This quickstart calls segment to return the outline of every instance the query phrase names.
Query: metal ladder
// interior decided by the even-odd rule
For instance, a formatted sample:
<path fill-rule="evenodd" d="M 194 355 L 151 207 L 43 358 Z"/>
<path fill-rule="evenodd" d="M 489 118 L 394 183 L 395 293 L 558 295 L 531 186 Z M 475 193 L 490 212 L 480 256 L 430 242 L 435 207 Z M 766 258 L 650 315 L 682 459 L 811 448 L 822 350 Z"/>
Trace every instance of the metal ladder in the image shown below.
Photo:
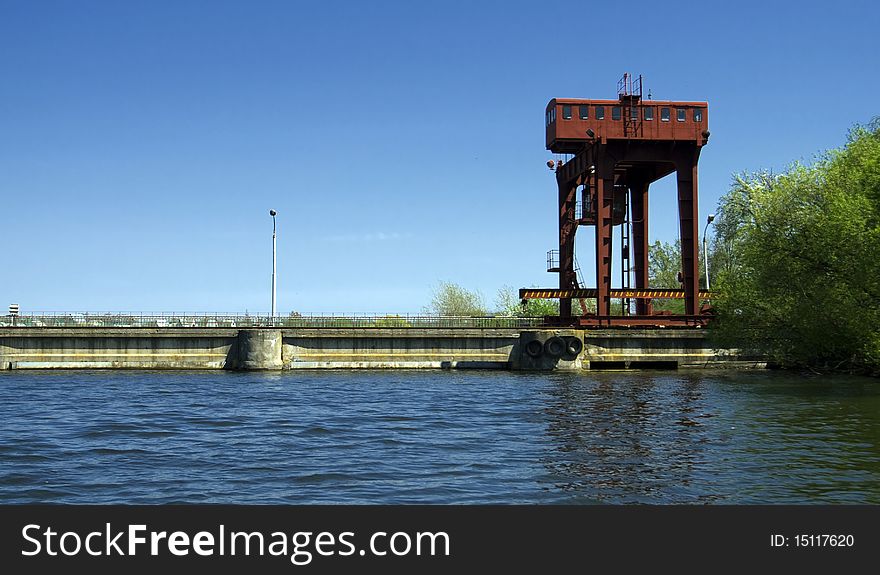
<path fill-rule="evenodd" d="M 580 267 L 576 257 L 574 257 L 575 286 L 575 289 L 585 289 L 586 285 L 582 275 Z M 589 312 L 589 308 L 585 298 L 578 298 L 581 308 L 581 315 L 585 315 Z"/>

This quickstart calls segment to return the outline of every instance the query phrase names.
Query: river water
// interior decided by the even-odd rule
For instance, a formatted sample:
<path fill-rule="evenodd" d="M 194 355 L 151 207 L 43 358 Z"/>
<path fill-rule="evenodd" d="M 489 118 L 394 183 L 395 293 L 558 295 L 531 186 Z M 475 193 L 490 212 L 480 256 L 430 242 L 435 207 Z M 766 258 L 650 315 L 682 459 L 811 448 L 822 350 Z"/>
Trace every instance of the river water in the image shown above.
<path fill-rule="evenodd" d="M 880 380 L 854 377 L 807 377 L 776 372 L 703 371 L 536 373 L 477 371 L 328 371 L 264 373 L 129 371 L 12 371 L 0 373 L 0 503 L 550 503 L 744 504 L 749 503 L 880 503 Z"/>

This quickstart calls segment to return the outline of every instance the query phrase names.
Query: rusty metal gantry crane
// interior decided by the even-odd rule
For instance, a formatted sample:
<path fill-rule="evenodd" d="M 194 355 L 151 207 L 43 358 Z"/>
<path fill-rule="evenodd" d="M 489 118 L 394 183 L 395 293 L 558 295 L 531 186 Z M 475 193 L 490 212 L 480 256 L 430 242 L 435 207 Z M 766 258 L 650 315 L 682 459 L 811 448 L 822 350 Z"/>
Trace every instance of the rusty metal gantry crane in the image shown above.
<path fill-rule="evenodd" d="M 699 299 L 709 294 L 699 290 L 699 266 L 698 161 L 701 149 L 709 141 L 707 102 L 642 100 L 642 79 L 626 74 L 618 84 L 618 100 L 552 99 L 546 109 L 546 148 L 554 153 L 573 155 L 567 162 L 547 162 L 555 171 L 558 188 L 559 238 L 558 259 L 548 256 L 548 271 L 559 272 L 559 289 L 520 289 L 521 299 L 560 299 L 560 325 L 601 326 L 628 325 L 702 325 L 706 318 L 699 313 Z M 648 194 L 650 184 L 672 173 L 677 173 L 677 201 L 681 247 L 681 289 L 650 289 L 648 277 Z M 575 234 L 581 225 L 595 226 L 596 288 L 579 285 L 574 256 Z M 620 250 L 623 282 L 621 289 L 611 289 L 613 230 L 616 225 L 628 231 L 631 224 L 631 236 L 625 232 Z M 684 315 L 653 315 L 651 298 L 684 298 Z M 572 316 L 572 299 L 596 299 L 596 313 Z M 621 305 L 621 315 L 612 315 L 611 302 L 613 298 L 636 300 L 635 315 L 627 313 L 629 305 Z M 627 285 L 631 273 L 635 286 Z"/>

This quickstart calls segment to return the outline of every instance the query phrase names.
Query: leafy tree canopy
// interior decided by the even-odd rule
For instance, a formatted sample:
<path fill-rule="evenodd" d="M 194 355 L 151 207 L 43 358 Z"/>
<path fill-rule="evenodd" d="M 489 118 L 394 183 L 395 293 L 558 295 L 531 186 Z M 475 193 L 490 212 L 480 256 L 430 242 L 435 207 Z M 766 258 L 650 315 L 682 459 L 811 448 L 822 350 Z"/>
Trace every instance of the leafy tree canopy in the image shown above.
<path fill-rule="evenodd" d="M 425 308 L 425 312 L 432 314 L 446 316 L 487 316 L 486 308 L 481 294 L 477 291 L 470 291 L 454 283 L 441 281 L 434 290 L 430 304 Z"/>
<path fill-rule="evenodd" d="M 853 129 L 844 148 L 829 152 L 810 165 L 796 163 L 780 175 L 767 172 L 736 175 L 729 192 L 720 200 L 711 263 L 715 271 L 712 290 L 720 293 L 713 303 L 719 316 L 714 330 L 722 344 L 735 345 L 766 354 L 783 365 L 866 371 L 880 368 L 880 124 L 876 120 L 872 125 Z"/>

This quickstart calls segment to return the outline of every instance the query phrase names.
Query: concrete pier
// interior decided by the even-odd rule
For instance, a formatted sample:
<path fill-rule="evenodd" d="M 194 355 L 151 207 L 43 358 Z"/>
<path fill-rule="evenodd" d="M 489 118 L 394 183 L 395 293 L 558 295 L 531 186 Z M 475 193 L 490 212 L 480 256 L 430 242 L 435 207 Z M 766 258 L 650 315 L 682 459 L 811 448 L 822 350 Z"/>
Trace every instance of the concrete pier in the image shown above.
<path fill-rule="evenodd" d="M 562 370 L 699 367 L 760 367 L 760 361 L 739 357 L 735 350 L 713 349 L 704 329 L 598 330 L 491 328 L 142 328 L 81 327 L 75 328 L 0 327 L 0 369 L 111 368 L 155 369 L 240 369 L 244 370 L 390 368 Z"/>
<path fill-rule="evenodd" d="M 278 370 L 283 367 L 282 352 L 282 331 L 278 329 L 243 329 L 238 332 L 238 359 L 229 366 L 244 370 Z"/>

